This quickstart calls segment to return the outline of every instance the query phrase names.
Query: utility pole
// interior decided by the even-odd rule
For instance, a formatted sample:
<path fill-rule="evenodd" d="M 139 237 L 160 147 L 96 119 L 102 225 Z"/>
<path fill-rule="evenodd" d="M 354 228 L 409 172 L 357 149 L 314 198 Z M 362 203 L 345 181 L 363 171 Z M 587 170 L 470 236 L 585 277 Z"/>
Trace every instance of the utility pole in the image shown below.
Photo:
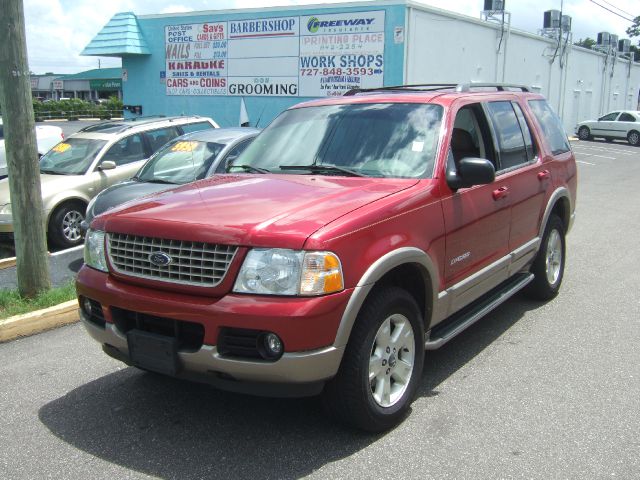
<path fill-rule="evenodd" d="M 3 122 L 16 253 L 18 289 L 21 295 L 31 297 L 50 287 L 49 273 L 38 158 L 26 47 L 23 0 L 0 0 L 0 46 L 0 100 L 3 110 Z"/>

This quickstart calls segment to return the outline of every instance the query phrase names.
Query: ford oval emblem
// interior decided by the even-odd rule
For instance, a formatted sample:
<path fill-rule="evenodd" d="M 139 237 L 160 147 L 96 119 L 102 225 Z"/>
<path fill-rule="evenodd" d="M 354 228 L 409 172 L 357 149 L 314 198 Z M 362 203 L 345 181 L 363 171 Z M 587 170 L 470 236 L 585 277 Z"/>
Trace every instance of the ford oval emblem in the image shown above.
<path fill-rule="evenodd" d="M 154 265 L 160 267 L 165 267 L 172 263 L 172 257 L 165 253 L 161 251 L 157 251 L 149 254 L 149 261 Z"/>

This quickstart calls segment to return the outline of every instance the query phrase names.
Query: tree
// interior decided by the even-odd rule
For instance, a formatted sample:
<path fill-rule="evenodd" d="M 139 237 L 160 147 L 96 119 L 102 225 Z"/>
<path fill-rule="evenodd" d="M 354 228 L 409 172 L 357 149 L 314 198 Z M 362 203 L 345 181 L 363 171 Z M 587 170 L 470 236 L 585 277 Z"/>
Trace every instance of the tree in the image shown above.
<path fill-rule="evenodd" d="M 574 43 L 574 45 L 582 47 L 588 49 L 592 49 L 592 48 L 597 42 L 593 39 L 589 37 L 588 37 L 583 40 L 581 39 L 577 42 Z"/>
<path fill-rule="evenodd" d="M 18 288 L 21 295 L 31 297 L 50 287 L 41 189 L 35 132 L 34 114 L 32 104 L 27 57 L 23 5 L 22 0 L 0 0 L 0 43 L 3 47 L 0 51 L 0 101 L 3 106 L 3 122 L 16 252 Z"/>
<path fill-rule="evenodd" d="M 635 37 L 640 36 L 640 16 L 636 16 L 633 21 L 632 26 L 627 29 L 626 32 L 630 37 Z"/>

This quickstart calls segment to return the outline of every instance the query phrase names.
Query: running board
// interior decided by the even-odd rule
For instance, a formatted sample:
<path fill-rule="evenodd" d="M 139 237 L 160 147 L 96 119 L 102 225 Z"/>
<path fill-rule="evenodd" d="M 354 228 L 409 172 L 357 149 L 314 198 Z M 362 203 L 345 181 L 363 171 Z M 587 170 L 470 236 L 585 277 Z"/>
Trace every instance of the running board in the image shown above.
<path fill-rule="evenodd" d="M 434 350 L 440 347 L 475 323 L 488 313 L 503 303 L 533 280 L 535 276 L 531 273 L 523 273 L 517 275 L 490 291 L 488 295 L 484 296 L 442 322 L 431 330 L 429 338 L 425 344 L 425 350 Z"/>

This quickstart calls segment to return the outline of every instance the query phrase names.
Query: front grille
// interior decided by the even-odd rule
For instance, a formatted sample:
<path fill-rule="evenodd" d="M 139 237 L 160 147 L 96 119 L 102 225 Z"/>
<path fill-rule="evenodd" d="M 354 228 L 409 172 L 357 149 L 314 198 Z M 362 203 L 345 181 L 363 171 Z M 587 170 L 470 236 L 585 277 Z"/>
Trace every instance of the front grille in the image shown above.
<path fill-rule="evenodd" d="M 178 342 L 178 349 L 182 351 L 198 351 L 203 345 L 205 329 L 203 325 L 195 322 L 191 322 L 150 315 L 123 309 L 115 307 L 111 307 L 112 317 L 115 325 L 121 332 L 125 334 L 131 330 L 135 329 L 164 336 L 176 338 Z"/>
<path fill-rule="evenodd" d="M 117 233 L 107 233 L 108 254 L 112 265 L 116 272 L 131 276 L 173 283 L 207 287 L 215 287 L 222 281 L 237 250 L 236 246 L 219 245 L 199 242 L 174 240 Z M 151 262 L 151 256 L 155 253 L 162 253 L 171 258 L 167 265 L 160 265 Z"/>

